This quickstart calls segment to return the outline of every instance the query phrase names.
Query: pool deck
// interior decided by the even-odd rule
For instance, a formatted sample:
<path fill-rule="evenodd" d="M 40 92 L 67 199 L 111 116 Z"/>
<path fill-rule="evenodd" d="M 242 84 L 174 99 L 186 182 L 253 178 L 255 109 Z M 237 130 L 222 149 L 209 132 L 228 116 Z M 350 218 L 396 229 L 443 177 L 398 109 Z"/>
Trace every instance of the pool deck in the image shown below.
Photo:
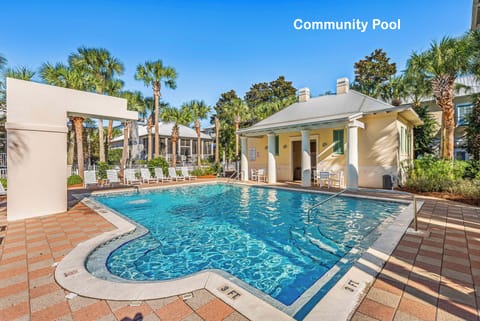
<path fill-rule="evenodd" d="M 194 292 L 192 298 L 183 299 L 180 295 L 163 299 L 140 301 L 113 301 L 92 299 L 79 296 L 66 298 L 69 293 L 61 288 L 54 280 L 54 263 L 58 262 L 78 244 L 113 229 L 112 225 L 83 204 L 72 201 L 70 210 L 63 213 L 7 223 L 4 196 L 0 202 L 0 320 L 120 320 L 124 321 L 171 320 L 214 320 L 239 321 L 248 320 L 228 304 L 205 289 Z M 428 232 L 423 235 L 405 234 L 350 320 L 479 320 L 480 292 L 480 208 L 431 198 L 420 198 L 425 202 L 419 214 L 419 230 Z"/>

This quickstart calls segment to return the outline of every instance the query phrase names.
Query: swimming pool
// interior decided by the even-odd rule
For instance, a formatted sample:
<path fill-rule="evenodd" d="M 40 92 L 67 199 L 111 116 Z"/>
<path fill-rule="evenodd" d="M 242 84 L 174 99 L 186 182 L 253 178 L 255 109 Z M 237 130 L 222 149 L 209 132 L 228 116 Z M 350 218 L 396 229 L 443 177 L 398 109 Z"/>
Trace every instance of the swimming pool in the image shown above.
<path fill-rule="evenodd" d="M 95 200 L 113 209 L 148 229 L 149 233 L 121 246 L 108 256 L 107 265 L 110 272 L 124 279 L 141 281 L 150 280 L 164 280 L 177 278 L 208 269 L 218 269 L 229 273 L 287 306 L 291 305 L 319 280 L 336 266 L 337 270 L 319 291 L 325 293 L 330 285 L 343 274 L 378 236 L 380 232 L 377 227 L 381 224 L 388 224 L 406 205 L 399 203 L 347 197 L 335 197 L 308 214 L 308 209 L 329 195 L 268 188 L 218 184 L 209 184 L 200 186 L 186 186 L 136 193 L 94 196 Z"/>

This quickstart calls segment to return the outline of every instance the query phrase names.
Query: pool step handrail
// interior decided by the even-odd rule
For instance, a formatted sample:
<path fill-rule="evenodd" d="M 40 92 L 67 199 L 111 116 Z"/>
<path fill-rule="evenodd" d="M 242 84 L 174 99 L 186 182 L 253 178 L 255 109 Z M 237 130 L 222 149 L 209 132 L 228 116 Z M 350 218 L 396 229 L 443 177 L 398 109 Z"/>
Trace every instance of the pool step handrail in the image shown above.
<path fill-rule="evenodd" d="M 231 180 L 234 181 L 239 179 L 240 174 L 241 173 L 235 170 L 232 174 L 232 175 L 229 176 L 227 180 L 227 183 L 230 183 Z"/>
<path fill-rule="evenodd" d="M 341 191 L 336 193 L 321 201 L 317 203 L 312 206 L 307 210 L 307 215 L 308 221 L 310 224 L 310 215 L 312 211 L 328 201 L 340 195 L 349 189 L 344 189 Z"/>

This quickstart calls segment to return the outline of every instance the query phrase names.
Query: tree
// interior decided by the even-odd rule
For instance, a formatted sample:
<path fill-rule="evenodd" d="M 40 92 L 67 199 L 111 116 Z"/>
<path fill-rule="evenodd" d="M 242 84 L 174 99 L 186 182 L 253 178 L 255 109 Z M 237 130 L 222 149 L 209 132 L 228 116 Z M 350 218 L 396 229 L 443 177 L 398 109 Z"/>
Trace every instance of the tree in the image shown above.
<path fill-rule="evenodd" d="M 34 77 L 36 73 L 28 68 L 23 66 L 21 67 L 13 68 L 9 68 L 5 70 L 4 74 L 5 78 L 7 77 L 12 78 L 29 81 Z"/>
<path fill-rule="evenodd" d="M 468 41 L 466 37 L 457 39 L 445 37 L 440 42 L 434 41 L 428 50 L 420 54 L 414 53 L 409 60 L 408 67 L 412 72 L 416 72 L 424 77 L 430 84 L 435 102 L 442 109 L 442 115 L 440 155 L 442 158 L 452 160 L 454 148 L 455 113 L 454 96 L 456 78 L 461 74 L 466 72 L 468 68 L 471 54 Z"/>
<path fill-rule="evenodd" d="M 0 109 L 4 110 L 5 108 L 6 103 L 5 100 L 5 85 L 3 81 L 2 77 L 0 77 Z M 7 59 L 1 54 L 0 55 L 0 72 L 2 72 L 5 67 L 7 63 Z"/>
<path fill-rule="evenodd" d="M 354 64 L 355 79 L 352 88 L 371 97 L 378 98 L 381 92 L 381 87 L 383 83 L 390 79 L 391 76 L 395 75 L 397 70 L 395 63 L 390 63 L 390 59 L 382 49 L 375 49 L 369 56 L 365 56 L 365 58 L 360 60 Z"/>
<path fill-rule="evenodd" d="M 72 66 L 59 63 L 53 65 L 49 63 L 44 63 L 40 69 L 40 76 L 46 83 L 57 86 L 74 89 L 84 90 L 92 88 L 92 79 L 81 70 Z M 83 139 L 83 123 L 84 119 L 81 117 L 70 117 L 74 129 L 77 149 L 77 162 L 79 174 L 83 180 L 84 170 Z M 71 145 L 69 145 L 69 151 L 71 151 Z M 73 141 L 71 136 L 69 141 Z"/>
<path fill-rule="evenodd" d="M 178 140 L 179 136 L 179 124 L 186 125 L 192 122 L 192 115 L 191 111 L 187 108 L 183 108 L 179 109 L 172 107 L 167 107 L 162 110 L 161 117 L 165 121 L 174 123 L 173 124 L 171 137 L 172 145 L 172 162 L 171 164 L 174 168 L 176 165 L 176 144 Z"/>
<path fill-rule="evenodd" d="M 290 81 L 286 81 L 284 76 L 280 76 L 276 79 L 268 83 L 264 82 L 253 84 L 247 92 L 244 97 L 245 102 L 250 108 L 252 112 L 251 124 L 252 124 L 272 115 L 282 109 L 290 105 L 296 101 L 296 89 Z"/>
<path fill-rule="evenodd" d="M 249 119 L 250 115 L 249 107 L 243 100 L 239 99 L 234 99 L 224 106 L 226 113 L 227 118 L 225 120 L 225 125 L 228 126 L 231 124 L 231 120 L 233 120 L 235 130 L 234 135 L 235 133 L 235 158 L 238 158 L 239 152 L 239 138 L 237 133 L 239 129 L 241 121 L 245 121 Z"/>
<path fill-rule="evenodd" d="M 466 133 L 466 148 L 468 152 L 472 155 L 475 160 L 480 161 L 480 96 L 478 96 L 476 100 L 475 105 L 471 112 L 467 117 L 467 125 L 465 129 Z"/>
<path fill-rule="evenodd" d="M 159 138 L 159 102 L 161 95 L 161 88 L 162 80 L 165 87 L 175 89 L 176 87 L 176 82 L 177 74 L 174 68 L 168 66 L 164 66 L 162 60 L 157 60 L 155 61 L 147 61 L 142 65 L 138 65 L 135 77 L 136 80 L 140 80 L 144 82 L 145 86 L 152 86 L 155 106 L 154 114 L 155 116 L 154 124 L 155 128 L 155 157 L 159 157 L 159 147 L 160 143 Z"/>
<path fill-rule="evenodd" d="M 81 47 L 76 50 L 79 52 L 69 55 L 69 64 L 80 69 L 86 74 L 90 75 L 92 78 L 96 93 L 101 94 L 106 94 L 108 89 L 116 88 L 119 85 L 123 83 L 114 78 L 123 73 L 124 67 L 122 63 L 116 58 L 111 55 L 109 51 L 103 48 L 91 48 Z M 104 141 L 103 119 L 98 120 L 100 159 L 101 163 L 106 161 Z M 109 123 L 109 128 L 108 132 L 111 136 L 111 126 L 113 126 L 113 122 Z"/>
<path fill-rule="evenodd" d="M 431 86 L 422 73 L 418 72 L 412 68 L 408 68 L 410 62 L 407 62 L 407 70 L 402 78 L 406 97 L 403 97 L 410 101 L 413 108 L 423 122 L 424 124 L 414 128 L 414 154 L 416 159 L 419 155 L 433 154 L 433 142 L 435 135 L 436 123 L 428 111 L 428 106 L 424 105 L 422 107 L 422 101 L 428 97 L 431 97 Z"/>
<path fill-rule="evenodd" d="M 136 111 L 140 114 L 145 113 L 146 108 L 144 100 L 141 92 L 137 91 L 131 92 L 133 91 L 125 91 L 121 93 L 121 97 L 127 99 L 127 109 L 132 111 Z M 131 137 L 132 121 L 124 121 L 123 145 L 123 149 L 121 161 L 121 174 L 123 177 L 123 171 L 126 166 L 126 163 L 129 152 L 128 138 Z"/>
<path fill-rule="evenodd" d="M 391 76 L 389 80 L 383 83 L 380 87 L 380 97 L 385 101 L 389 103 L 394 106 L 401 106 L 402 102 L 408 95 L 405 81 L 404 76 Z"/>
<path fill-rule="evenodd" d="M 197 166 L 200 167 L 201 165 L 201 133 L 200 120 L 206 118 L 211 109 L 211 107 L 207 105 L 203 100 L 199 101 L 200 100 L 193 100 L 189 102 L 182 105 L 182 108 L 189 109 L 192 115 L 192 119 L 194 122 L 195 129 L 197 134 Z"/>

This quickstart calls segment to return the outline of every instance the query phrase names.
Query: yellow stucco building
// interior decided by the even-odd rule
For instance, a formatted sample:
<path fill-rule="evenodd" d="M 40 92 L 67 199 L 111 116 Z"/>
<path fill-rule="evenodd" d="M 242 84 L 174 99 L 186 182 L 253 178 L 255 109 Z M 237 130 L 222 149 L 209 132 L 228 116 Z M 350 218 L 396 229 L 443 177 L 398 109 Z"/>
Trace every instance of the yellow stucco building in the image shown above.
<path fill-rule="evenodd" d="M 423 123 L 411 107 L 396 107 L 349 89 L 348 78 L 337 79 L 337 94 L 310 98 L 309 88 L 300 89 L 299 101 L 250 127 L 238 131 L 241 141 L 241 156 L 242 180 L 251 179 L 251 169 L 264 169 L 269 183 L 280 181 L 302 180 L 302 186 L 311 186 L 313 170 L 318 170 L 342 173 L 345 178 L 342 182 L 342 187 L 355 188 L 359 186 L 381 188 L 383 175 L 399 175 L 403 163 L 410 161 L 413 157 L 413 127 Z"/>

